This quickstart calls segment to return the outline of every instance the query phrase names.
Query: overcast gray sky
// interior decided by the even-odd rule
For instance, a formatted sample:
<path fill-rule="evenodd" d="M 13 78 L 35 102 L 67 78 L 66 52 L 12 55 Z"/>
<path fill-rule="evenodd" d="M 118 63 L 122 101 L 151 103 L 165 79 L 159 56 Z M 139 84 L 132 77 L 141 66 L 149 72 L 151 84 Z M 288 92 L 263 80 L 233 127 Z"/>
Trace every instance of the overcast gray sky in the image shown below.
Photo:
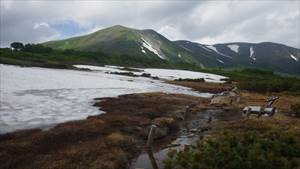
<path fill-rule="evenodd" d="M 55 0 L 43 1 L 15 1 L 1 0 L 1 46 L 6 46 L 14 41 L 29 42 L 34 43 L 57 39 L 65 38 L 88 33 L 107 27 L 115 25 L 122 25 L 139 29 L 154 29 L 171 40 L 185 39 L 201 43 L 210 44 L 229 42 L 258 42 L 269 41 L 281 43 L 300 48 L 300 1 L 269 0 L 261 1 L 250 0 L 246 1 L 237 0 L 233 1 L 174 1 L 170 0 L 166 1 L 111 1 L 59 1 Z"/>

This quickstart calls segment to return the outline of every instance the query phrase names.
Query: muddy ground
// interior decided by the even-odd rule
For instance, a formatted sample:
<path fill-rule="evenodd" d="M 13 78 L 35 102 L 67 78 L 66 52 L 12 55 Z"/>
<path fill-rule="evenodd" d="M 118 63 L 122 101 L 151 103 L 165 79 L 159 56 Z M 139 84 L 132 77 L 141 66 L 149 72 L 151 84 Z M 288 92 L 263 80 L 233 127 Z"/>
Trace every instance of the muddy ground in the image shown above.
<path fill-rule="evenodd" d="M 108 113 L 91 117 L 84 120 L 62 123 L 51 129 L 44 131 L 38 129 L 19 131 L 2 135 L 0 135 L 0 169 L 7 169 L 11 168 L 22 169 L 37 169 L 41 168 L 54 169 L 79 169 L 83 168 L 96 169 L 117 169 L 128 168 L 131 160 L 141 152 L 145 144 L 149 127 L 153 123 L 163 128 L 156 136 L 154 141 L 158 147 L 167 145 L 175 136 L 178 130 L 178 122 L 183 120 L 187 105 L 196 104 L 188 113 L 199 112 L 209 109 L 213 109 L 217 107 L 209 105 L 210 100 L 208 99 L 176 94 L 154 93 L 136 94 L 124 95 L 117 98 L 100 98 L 95 105 Z M 299 96 L 281 93 L 265 94 L 252 93 L 245 91 L 241 91 L 241 98 L 240 103 L 234 106 L 230 105 L 216 106 L 231 112 L 240 113 L 240 109 L 245 105 L 253 104 L 258 105 L 263 105 L 267 96 L 274 95 L 278 95 L 282 98 L 274 105 L 280 107 L 281 112 L 289 111 L 289 106 L 299 100 Z M 177 85 L 187 86 L 199 91 L 217 93 L 226 90 L 233 86 L 226 84 L 216 84 L 193 82 L 176 82 Z M 226 124 L 218 125 L 214 128 L 221 130 L 225 126 L 230 127 L 241 128 L 244 126 L 238 126 L 239 123 L 248 124 L 240 118 L 241 121 L 237 124 L 230 121 Z"/>

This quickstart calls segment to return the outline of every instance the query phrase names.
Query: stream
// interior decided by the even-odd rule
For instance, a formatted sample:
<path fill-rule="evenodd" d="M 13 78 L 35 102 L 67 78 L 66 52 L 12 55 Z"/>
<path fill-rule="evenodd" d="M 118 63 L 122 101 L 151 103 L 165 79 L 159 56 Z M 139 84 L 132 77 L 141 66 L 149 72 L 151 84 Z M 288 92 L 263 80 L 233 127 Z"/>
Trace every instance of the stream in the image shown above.
<path fill-rule="evenodd" d="M 180 129 L 177 138 L 170 143 L 170 145 L 165 148 L 158 150 L 154 150 L 154 156 L 157 163 L 159 169 L 164 169 L 163 161 L 166 157 L 168 152 L 173 149 L 179 150 L 184 148 L 187 145 L 196 145 L 198 139 L 204 136 L 210 125 L 208 123 L 210 116 L 212 121 L 210 123 L 214 122 L 231 120 L 236 118 L 240 118 L 241 114 L 236 112 L 228 112 L 221 109 L 213 109 L 204 111 L 194 113 L 188 117 L 180 124 Z M 148 155 L 144 150 L 138 157 L 133 160 L 131 164 L 130 169 L 153 169 Z"/>

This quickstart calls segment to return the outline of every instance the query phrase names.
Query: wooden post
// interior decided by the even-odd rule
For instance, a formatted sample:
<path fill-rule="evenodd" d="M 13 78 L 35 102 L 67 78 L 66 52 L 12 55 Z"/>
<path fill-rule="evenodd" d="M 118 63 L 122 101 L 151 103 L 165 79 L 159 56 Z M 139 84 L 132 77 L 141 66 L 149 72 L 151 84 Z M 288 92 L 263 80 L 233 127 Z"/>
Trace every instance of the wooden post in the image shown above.
<path fill-rule="evenodd" d="M 149 130 L 148 138 L 146 146 L 146 150 L 148 155 L 153 168 L 154 169 L 159 169 L 153 154 L 152 149 L 153 136 L 154 136 L 155 129 L 157 126 L 155 125 L 151 125 L 150 132 Z"/>
<path fill-rule="evenodd" d="M 147 144 L 146 143 L 147 147 L 151 147 L 152 145 L 153 140 L 153 136 L 155 131 L 154 131 L 157 126 L 155 125 L 151 125 L 150 130 L 148 135 Z"/>
<path fill-rule="evenodd" d="M 246 112 L 246 116 L 249 117 L 251 113 L 251 108 L 248 108 Z"/>

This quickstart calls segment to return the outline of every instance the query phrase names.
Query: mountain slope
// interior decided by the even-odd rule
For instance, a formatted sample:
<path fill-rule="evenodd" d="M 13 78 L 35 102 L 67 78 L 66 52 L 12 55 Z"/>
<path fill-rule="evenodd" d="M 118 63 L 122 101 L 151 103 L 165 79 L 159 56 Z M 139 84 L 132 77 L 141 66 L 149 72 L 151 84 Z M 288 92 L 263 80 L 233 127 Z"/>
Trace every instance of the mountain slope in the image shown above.
<path fill-rule="evenodd" d="M 194 54 L 192 55 L 206 66 L 211 67 L 223 67 L 227 68 L 238 67 L 251 67 L 267 69 L 279 72 L 282 72 L 294 74 L 300 74 L 300 50 L 298 49 L 281 44 L 268 42 L 258 43 L 240 43 L 242 42 L 219 44 L 211 45 L 207 45 L 186 41 L 174 41 L 178 46 Z"/>
<path fill-rule="evenodd" d="M 150 29 L 142 30 L 134 29 L 118 25 L 97 31 L 88 35 L 61 40 L 43 43 L 43 45 L 57 49 L 71 49 L 75 50 L 96 52 L 101 51 L 107 53 L 120 55 L 124 57 L 133 56 L 139 60 L 143 61 L 144 59 L 156 61 L 153 63 L 164 63 L 182 65 L 196 65 L 201 67 L 216 68 L 233 68 L 250 67 L 266 69 L 291 74 L 300 74 L 300 49 L 293 48 L 282 44 L 268 42 L 258 43 L 240 43 L 242 42 L 220 44 L 210 45 L 206 45 L 183 40 L 179 41 L 171 41 L 155 31 Z"/>
<path fill-rule="evenodd" d="M 157 59 L 164 61 L 175 63 L 185 62 L 190 63 L 197 63 L 193 56 L 183 49 L 180 48 L 175 44 L 153 30 L 148 29 L 144 30 L 140 30 L 129 28 L 122 26 L 118 25 L 116 26 L 110 27 L 93 33 L 85 36 L 77 37 L 63 40 L 47 42 L 43 45 L 57 49 L 71 49 L 83 51 L 90 51 L 94 52 L 101 51 L 108 53 L 112 53 L 124 55 L 124 54 L 150 58 Z"/>

